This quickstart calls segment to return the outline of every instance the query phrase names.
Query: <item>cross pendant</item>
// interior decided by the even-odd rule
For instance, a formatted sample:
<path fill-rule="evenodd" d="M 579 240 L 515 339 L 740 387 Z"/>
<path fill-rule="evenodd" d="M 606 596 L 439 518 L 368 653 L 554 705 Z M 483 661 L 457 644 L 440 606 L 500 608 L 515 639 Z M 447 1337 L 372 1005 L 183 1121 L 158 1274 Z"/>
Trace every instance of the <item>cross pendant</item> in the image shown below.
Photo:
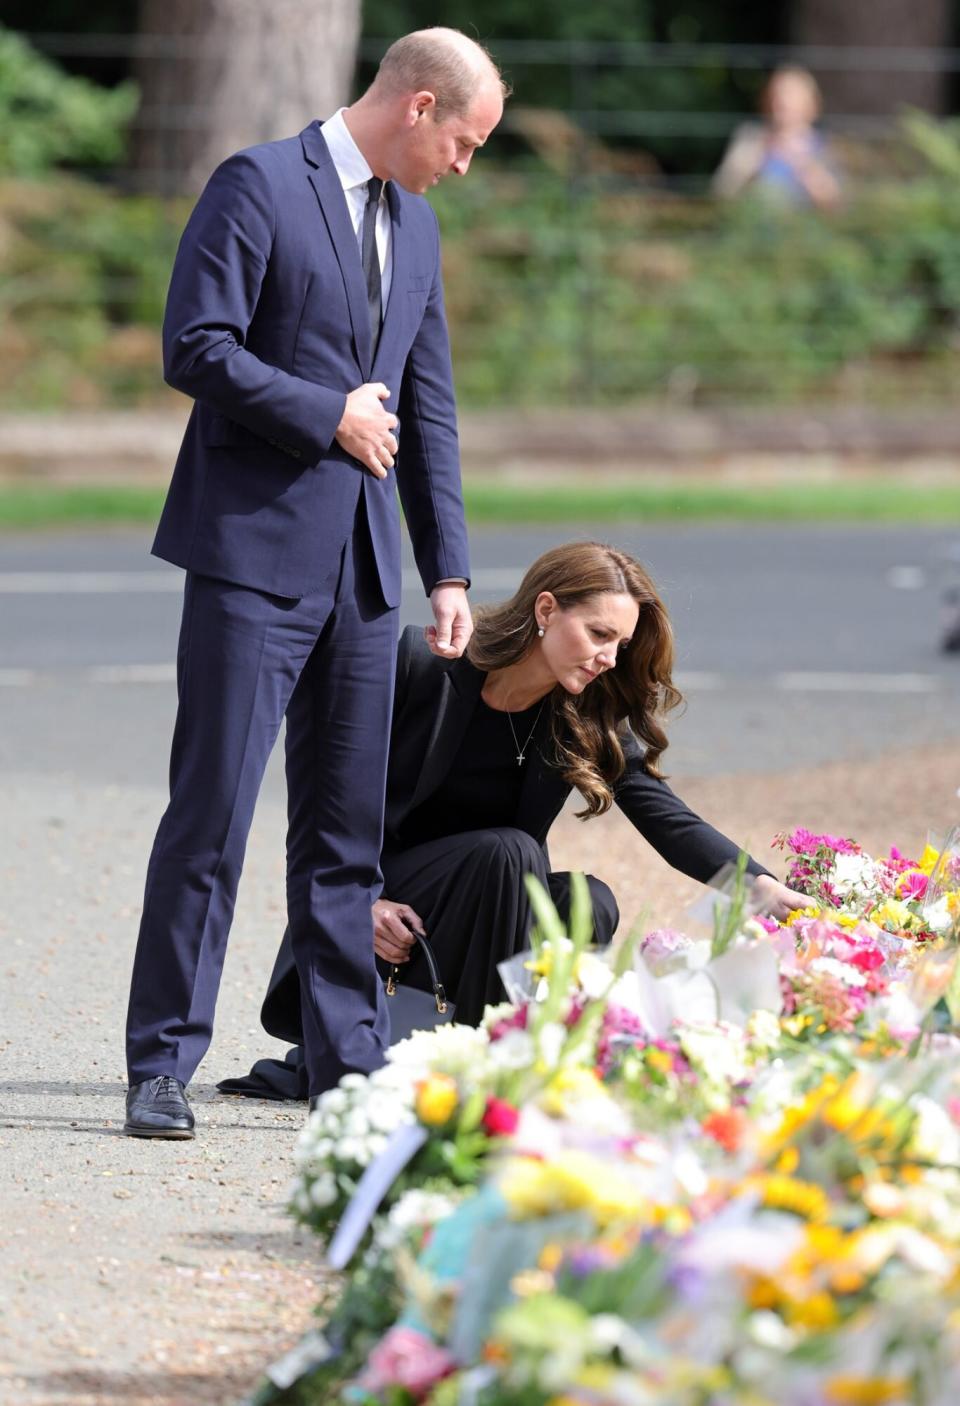
<path fill-rule="evenodd" d="M 525 754 L 523 752 L 518 753 L 516 758 L 518 766 L 522 765 L 525 759 Z"/>

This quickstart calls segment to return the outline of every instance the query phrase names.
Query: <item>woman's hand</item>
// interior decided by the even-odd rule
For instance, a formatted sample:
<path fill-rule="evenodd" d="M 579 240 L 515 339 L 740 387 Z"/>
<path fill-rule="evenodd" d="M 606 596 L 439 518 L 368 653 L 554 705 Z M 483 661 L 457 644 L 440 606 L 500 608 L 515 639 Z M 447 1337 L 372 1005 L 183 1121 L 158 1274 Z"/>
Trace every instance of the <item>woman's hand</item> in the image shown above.
<path fill-rule="evenodd" d="M 399 965 L 408 961 L 415 939 L 410 929 L 425 935 L 422 920 L 409 905 L 379 898 L 372 906 L 374 929 L 374 946 L 376 954 L 388 962 Z"/>
<path fill-rule="evenodd" d="M 790 889 L 770 875 L 760 875 L 754 881 L 753 889 L 756 898 L 760 900 L 763 910 L 779 920 L 784 920 L 794 909 L 802 909 L 810 905 L 811 901 L 809 896 Z"/>

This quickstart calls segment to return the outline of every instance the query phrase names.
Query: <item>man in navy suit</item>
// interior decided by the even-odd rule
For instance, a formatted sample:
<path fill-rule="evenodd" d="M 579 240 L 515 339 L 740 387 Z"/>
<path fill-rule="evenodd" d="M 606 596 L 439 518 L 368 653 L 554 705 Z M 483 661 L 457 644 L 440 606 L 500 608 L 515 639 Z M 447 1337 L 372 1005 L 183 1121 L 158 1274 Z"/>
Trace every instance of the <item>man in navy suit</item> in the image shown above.
<path fill-rule="evenodd" d="M 128 1134 L 191 1138 L 195 1121 L 183 1090 L 209 1046 L 218 987 L 250 822 L 267 759 L 286 716 L 288 914 L 301 985 L 310 1094 L 316 1096 L 350 1070 L 369 1071 L 382 1063 L 388 1023 L 374 961 L 371 905 L 376 896 L 401 581 L 396 485 L 435 622 L 426 633 L 435 653 L 456 658 L 470 637 L 468 558 L 436 218 L 422 194 L 447 173 L 464 174 L 502 115 L 505 87 L 487 52 L 455 30 L 435 29 L 410 34 L 389 49 L 369 90 L 352 106 L 292 138 L 241 151 L 214 172 L 187 224 L 175 262 L 163 328 L 165 379 L 195 399 L 153 550 L 187 571 L 178 658 L 178 708 L 170 766 L 170 797 L 150 858 L 128 1013 Z"/>

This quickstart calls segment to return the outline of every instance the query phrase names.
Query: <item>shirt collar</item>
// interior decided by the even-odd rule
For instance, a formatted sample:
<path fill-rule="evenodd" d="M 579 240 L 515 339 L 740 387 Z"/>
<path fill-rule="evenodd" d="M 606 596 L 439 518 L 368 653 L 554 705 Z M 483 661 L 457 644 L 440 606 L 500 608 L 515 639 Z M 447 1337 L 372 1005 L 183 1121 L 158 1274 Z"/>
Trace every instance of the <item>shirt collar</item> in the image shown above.
<path fill-rule="evenodd" d="M 345 108 L 341 108 L 322 125 L 322 133 L 342 186 L 345 191 L 367 183 L 374 174 L 349 131 L 343 116 Z"/>

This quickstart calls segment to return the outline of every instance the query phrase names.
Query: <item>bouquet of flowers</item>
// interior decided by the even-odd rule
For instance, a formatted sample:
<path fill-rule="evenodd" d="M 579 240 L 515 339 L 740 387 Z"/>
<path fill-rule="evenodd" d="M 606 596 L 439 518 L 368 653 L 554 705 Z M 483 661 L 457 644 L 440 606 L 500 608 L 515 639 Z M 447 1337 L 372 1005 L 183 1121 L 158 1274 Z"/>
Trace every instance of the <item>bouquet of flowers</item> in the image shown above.
<path fill-rule="evenodd" d="M 730 904 L 707 937 L 663 929 L 611 956 L 589 950 L 585 885 L 578 885 L 568 934 L 542 892 L 533 894 L 538 923 L 532 950 L 504 967 L 509 1002 L 489 1009 L 479 1030 L 448 1024 L 394 1047 L 383 1071 L 346 1078 L 319 1102 L 300 1140 L 293 1213 L 338 1244 L 349 1222 L 346 1286 L 296 1401 L 417 1406 L 859 1406 L 952 1406 L 960 1365 L 960 1043 L 928 1020 L 942 996 L 956 1024 L 960 853 L 955 836 L 912 863 L 898 853 L 873 861 L 854 841 L 797 830 L 779 840 L 794 855 L 790 878 L 812 901 L 781 925 Z M 260 1401 L 285 1399 L 278 1387 L 266 1387 Z"/>

